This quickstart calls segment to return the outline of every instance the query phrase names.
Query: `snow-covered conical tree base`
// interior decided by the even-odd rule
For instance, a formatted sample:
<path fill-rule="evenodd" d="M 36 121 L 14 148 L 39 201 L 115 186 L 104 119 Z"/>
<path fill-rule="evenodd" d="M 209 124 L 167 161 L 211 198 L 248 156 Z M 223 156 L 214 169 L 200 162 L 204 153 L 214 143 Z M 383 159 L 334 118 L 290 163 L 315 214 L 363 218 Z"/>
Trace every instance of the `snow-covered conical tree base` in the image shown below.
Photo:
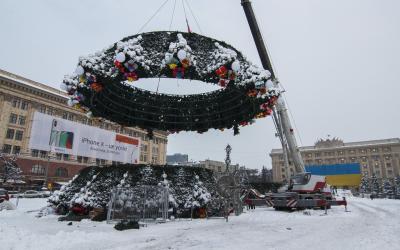
<path fill-rule="evenodd" d="M 187 201 L 192 197 L 186 197 L 194 192 L 198 186 L 198 182 L 202 182 L 202 193 L 210 199 L 205 202 L 210 202 L 217 195 L 215 179 L 211 170 L 196 167 L 180 166 L 161 166 L 124 164 L 115 166 L 91 167 L 85 168 L 66 185 L 61 188 L 62 189 L 49 198 L 49 202 L 54 206 L 66 209 L 70 209 L 75 206 L 79 206 L 84 208 L 88 211 L 94 208 L 107 208 L 110 198 L 110 194 L 113 189 L 117 187 L 129 188 L 130 187 L 136 187 L 142 185 L 157 185 L 165 180 L 163 178 L 164 172 L 168 177 L 168 186 L 170 193 L 173 197 L 175 209 L 187 209 Z"/>

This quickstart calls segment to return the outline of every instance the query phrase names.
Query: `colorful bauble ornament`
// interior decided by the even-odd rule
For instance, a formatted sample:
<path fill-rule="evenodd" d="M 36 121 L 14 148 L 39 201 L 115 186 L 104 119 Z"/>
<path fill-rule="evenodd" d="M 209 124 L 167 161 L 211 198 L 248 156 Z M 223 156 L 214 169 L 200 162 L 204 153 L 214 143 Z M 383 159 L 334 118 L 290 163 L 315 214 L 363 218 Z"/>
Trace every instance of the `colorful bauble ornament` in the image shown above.
<path fill-rule="evenodd" d="M 184 70 L 185 72 L 184 68 L 180 67 L 175 67 L 173 70 L 173 75 L 175 78 L 182 79 L 184 78 Z"/>
<path fill-rule="evenodd" d="M 240 62 L 236 60 L 232 63 L 231 68 L 232 70 L 236 72 L 239 72 L 240 68 Z"/>
<path fill-rule="evenodd" d="M 177 56 L 179 60 L 182 60 L 186 58 L 187 54 L 188 53 L 184 50 L 182 49 L 178 51 Z"/>
<path fill-rule="evenodd" d="M 127 80 L 131 82 L 133 81 L 137 81 L 138 79 L 138 77 L 136 73 L 134 72 L 128 72 L 130 73 L 125 73 L 124 75 Z"/>
<path fill-rule="evenodd" d="M 181 63 L 184 68 L 188 68 L 190 66 L 190 62 L 189 59 L 186 58 L 182 60 Z"/>
<path fill-rule="evenodd" d="M 102 84 L 97 83 L 93 83 L 89 86 L 96 92 L 100 92 L 104 89 L 103 88 Z"/>
<path fill-rule="evenodd" d="M 84 74 L 84 68 L 83 67 L 79 65 L 76 69 L 75 72 L 78 76 L 80 76 Z"/>
<path fill-rule="evenodd" d="M 225 78 L 226 74 L 227 74 L 228 70 L 225 66 L 222 66 L 218 68 L 215 72 L 220 78 Z"/>
<path fill-rule="evenodd" d="M 125 53 L 121 52 L 120 52 L 116 55 L 116 59 L 115 57 L 116 61 L 117 61 L 121 63 L 125 61 L 126 58 Z"/>
<path fill-rule="evenodd" d="M 274 84 L 271 80 L 267 80 L 266 83 L 266 87 L 269 91 L 270 90 L 274 88 Z"/>

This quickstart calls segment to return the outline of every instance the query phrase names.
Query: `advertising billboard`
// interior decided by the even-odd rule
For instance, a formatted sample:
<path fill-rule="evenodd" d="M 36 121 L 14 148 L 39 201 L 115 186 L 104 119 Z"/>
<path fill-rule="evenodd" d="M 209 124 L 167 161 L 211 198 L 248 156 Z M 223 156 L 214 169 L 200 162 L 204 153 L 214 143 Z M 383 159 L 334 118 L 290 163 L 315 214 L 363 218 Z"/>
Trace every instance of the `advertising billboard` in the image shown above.
<path fill-rule="evenodd" d="M 128 163 L 138 163 L 140 150 L 139 151 L 140 142 L 138 138 L 131 137 L 95 127 L 85 125 L 45 114 L 35 111 L 33 119 L 29 145 L 30 149 L 34 149 L 74 155 Z"/>

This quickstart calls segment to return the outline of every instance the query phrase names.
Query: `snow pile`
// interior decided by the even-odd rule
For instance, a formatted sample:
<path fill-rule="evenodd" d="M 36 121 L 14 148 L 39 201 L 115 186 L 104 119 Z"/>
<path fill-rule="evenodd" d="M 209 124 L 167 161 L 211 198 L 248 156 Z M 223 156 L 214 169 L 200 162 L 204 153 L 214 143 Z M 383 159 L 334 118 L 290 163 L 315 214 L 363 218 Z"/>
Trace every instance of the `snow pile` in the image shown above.
<path fill-rule="evenodd" d="M 46 204 L 45 199 L 24 199 L 16 211 L 0 211 L 0 249 L 7 249 L 23 250 L 38 249 L 44 250 L 51 249 L 116 249 L 120 250 L 131 249 L 248 249 L 256 250 L 261 249 L 283 249 L 287 250 L 316 249 L 370 250 L 379 249 L 398 249 L 400 242 L 398 235 L 400 228 L 399 200 L 373 200 L 354 198 L 349 198 L 349 204 L 348 208 L 351 212 L 345 213 L 343 207 L 334 207 L 328 211 L 328 215 L 323 215 L 325 211 L 317 210 L 307 210 L 310 215 L 304 215 L 302 211 L 289 213 L 275 211 L 271 208 L 258 208 L 254 210 L 250 210 L 240 216 L 231 216 L 228 223 L 221 219 L 197 220 L 175 220 L 174 222 L 149 226 L 136 231 L 117 232 L 111 224 L 88 221 L 74 222 L 71 226 L 57 221 L 57 217 L 51 216 L 36 218 L 34 214 L 23 212 L 38 209 Z"/>
<path fill-rule="evenodd" d="M 5 210 L 15 210 L 16 208 L 16 207 L 12 202 L 5 200 L 4 201 L 0 203 L 0 211 Z"/>

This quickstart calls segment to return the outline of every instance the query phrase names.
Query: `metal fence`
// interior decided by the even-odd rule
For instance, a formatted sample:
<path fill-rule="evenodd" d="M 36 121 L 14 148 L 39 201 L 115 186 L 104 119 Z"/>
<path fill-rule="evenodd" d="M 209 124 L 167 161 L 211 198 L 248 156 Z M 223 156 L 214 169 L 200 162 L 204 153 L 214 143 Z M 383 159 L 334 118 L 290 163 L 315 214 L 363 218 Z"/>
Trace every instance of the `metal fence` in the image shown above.
<path fill-rule="evenodd" d="M 152 186 L 144 185 L 142 186 L 138 186 L 126 188 L 116 188 L 112 190 L 107 215 L 107 222 L 126 220 L 133 220 L 140 221 L 145 223 L 150 222 L 165 222 L 168 217 L 168 189 L 162 186 Z"/>

